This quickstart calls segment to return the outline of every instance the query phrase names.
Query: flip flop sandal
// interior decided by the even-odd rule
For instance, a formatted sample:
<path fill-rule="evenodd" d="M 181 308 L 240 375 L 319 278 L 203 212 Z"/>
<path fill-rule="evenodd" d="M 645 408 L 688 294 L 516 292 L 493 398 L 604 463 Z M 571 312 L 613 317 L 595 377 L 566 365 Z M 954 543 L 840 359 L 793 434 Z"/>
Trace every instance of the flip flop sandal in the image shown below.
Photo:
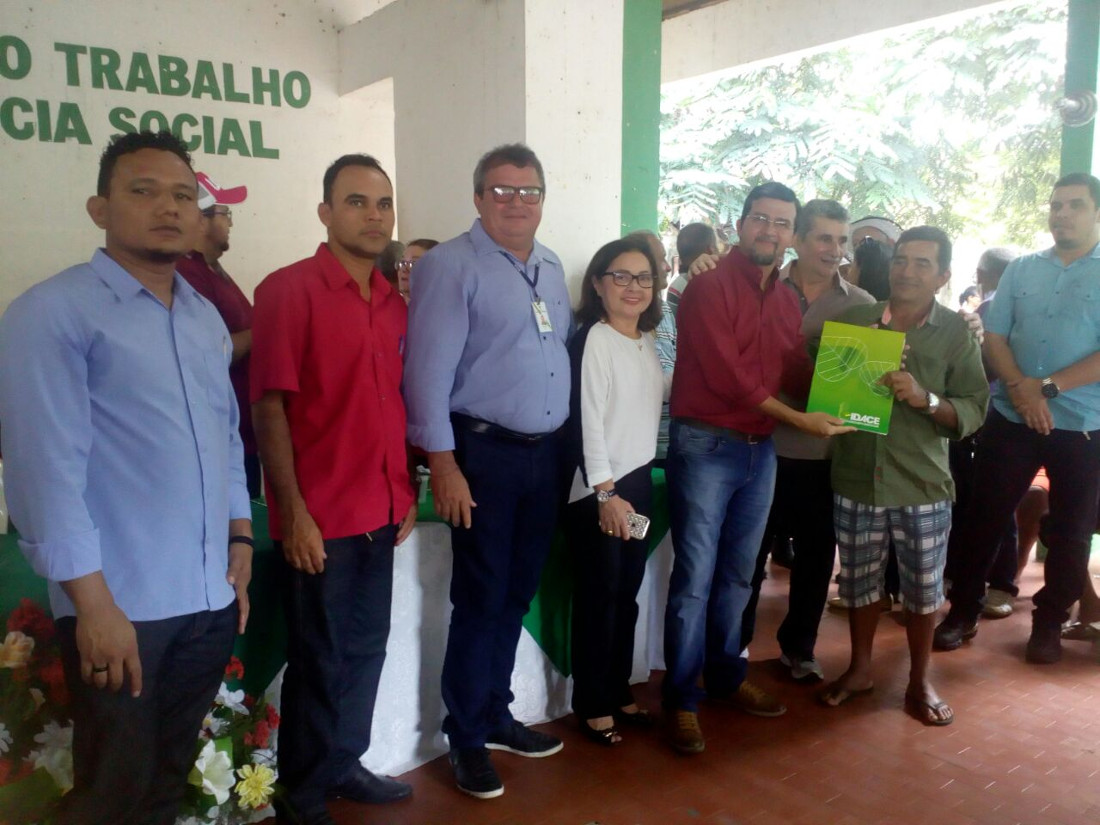
<path fill-rule="evenodd" d="M 938 716 L 937 712 L 945 708 L 951 710 L 950 705 L 942 700 L 933 704 L 906 693 L 905 700 L 905 708 L 908 713 L 926 726 L 936 726 L 940 727 L 950 725 L 954 720 L 953 710 L 951 716 L 945 719 Z"/>

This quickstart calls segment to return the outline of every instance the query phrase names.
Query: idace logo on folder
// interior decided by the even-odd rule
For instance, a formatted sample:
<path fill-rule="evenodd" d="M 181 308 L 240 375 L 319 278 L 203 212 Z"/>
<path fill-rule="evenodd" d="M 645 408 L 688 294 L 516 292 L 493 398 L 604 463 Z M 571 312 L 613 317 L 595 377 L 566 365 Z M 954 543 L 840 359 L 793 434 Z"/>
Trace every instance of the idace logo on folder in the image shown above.
<path fill-rule="evenodd" d="M 828 413 L 863 431 L 884 435 L 888 433 L 893 401 L 892 391 L 878 382 L 883 374 L 899 369 L 905 338 L 903 333 L 829 321 L 825 322 L 806 411 Z"/>

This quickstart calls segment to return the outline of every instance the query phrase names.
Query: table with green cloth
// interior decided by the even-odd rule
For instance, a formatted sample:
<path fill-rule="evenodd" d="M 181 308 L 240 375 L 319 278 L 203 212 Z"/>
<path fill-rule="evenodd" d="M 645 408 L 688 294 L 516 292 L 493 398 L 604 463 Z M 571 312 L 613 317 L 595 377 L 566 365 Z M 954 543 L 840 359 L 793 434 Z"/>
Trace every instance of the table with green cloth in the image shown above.
<path fill-rule="evenodd" d="M 375 716 L 374 742 L 366 760 L 371 769 L 398 773 L 429 760 L 446 749 L 438 724 L 444 713 L 438 688 L 449 620 L 450 530 L 437 518 L 426 483 L 422 488 L 417 529 L 395 554 L 394 596 L 390 637 Z M 529 723 L 568 713 L 569 637 L 571 579 L 567 551 L 559 529 L 535 599 L 526 617 L 513 682 L 515 716 Z M 249 588 L 251 611 L 246 634 L 238 638 L 235 652 L 246 668 L 242 687 L 252 695 L 263 693 L 275 680 L 285 662 L 286 632 L 277 578 L 278 564 L 268 531 L 266 506 L 259 501 L 253 502 L 253 524 L 256 540 L 252 581 Z M 659 647 L 658 629 L 671 554 L 668 544 L 667 494 L 663 470 L 654 470 L 654 511 L 649 537 L 651 550 L 662 546 L 660 567 L 654 570 L 650 587 L 643 586 L 635 678 L 645 678 L 652 664 L 654 643 Z M 32 572 L 19 551 L 15 534 L 0 535 L 0 619 L 5 618 L 24 597 L 49 607 L 45 581 Z"/>

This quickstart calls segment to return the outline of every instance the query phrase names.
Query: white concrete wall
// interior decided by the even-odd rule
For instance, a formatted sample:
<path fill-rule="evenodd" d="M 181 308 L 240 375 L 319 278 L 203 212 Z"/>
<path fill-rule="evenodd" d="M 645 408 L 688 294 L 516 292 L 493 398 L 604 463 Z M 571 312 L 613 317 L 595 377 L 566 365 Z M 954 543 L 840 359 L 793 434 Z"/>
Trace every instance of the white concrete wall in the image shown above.
<path fill-rule="evenodd" d="M 324 169 L 336 156 L 349 151 L 371 151 L 390 170 L 394 165 L 392 90 L 388 83 L 341 97 L 337 88 L 337 34 L 331 11 L 320 11 L 315 0 L 284 0 L 276 5 L 258 2 L 192 0 L 186 4 L 151 4 L 134 0 L 100 0 L 95 3 L 61 3 L 36 0 L 24 4 L 4 3 L 0 35 L 14 35 L 26 42 L 32 53 L 32 70 L 23 80 L 0 79 L 0 101 L 12 97 L 79 104 L 93 144 L 19 141 L 0 131 L 0 309 L 30 285 L 88 257 L 103 238 L 84 212 L 85 199 L 94 193 L 98 156 L 115 130 L 106 117 L 112 108 L 123 105 L 139 113 L 155 108 L 170 117 L 181 112 L 262 123 L 264 144 L 280 151 L 279 160 L 196 153 L 195 163 L 221 185 L 248 185 L 249 200 L 235 209 L 231 249 L 222 260 L 248 292 L 269 271 L 310 254 L 325 234 L 316 216 Z M 239 87 L 250 87 L 251 67 L 304 72 L 311 84 L 311 102 L 304 108 L 280 107 L 90 88 L 86 54 L 82 58 L 82 86 L 66 86 L 65 57 L 54 49 L 55 41 L 109 48 L 123 56 L 123 79 L 131 52 L 174 55 L 194 65 L 199 59 L 234 65 Z"/>
<path fill-rule="evenodd" d="M 623 0 L 603 0 L 597 3 L 575 0 L 559 4 L 528 0 L 526 14 L 526 131 L 528 142 L 537 149 L 548 176 L 548 194 L 539 238 L 558 253 L 562 259 L 574 299 L 579 298 L 579 286 L 585 267 L 598 247 L 620 235 L 622 160 L 622 68 Z"/>
<path fill-rule="evenodd" d="M 665 21 L 662 26 L 662 84 L 720 71 L 789 53 L 812 49 L 869 32 L 878 31 L 926 20 L 942 15 L 987 6 L 1013 5 L 1005 2 L 991 3 L 986 0 L 882 0 L 872 3 L 862 0 L 728 0 Z"/>
<path fill-rule="evenodd" d="M 402 240 L 428 236 L 442 241 L 468 229 L 474 217 L 472 173 L 479 157 L 493 145 L 525 139 L 523 0 L 504 0 L 488 3 L 477 0 L 397 0 L 340 33 L 339 40 L 341 90 L 347 93 L 392 77 L 395 106 L 394 118 L 398 214 Z"/>

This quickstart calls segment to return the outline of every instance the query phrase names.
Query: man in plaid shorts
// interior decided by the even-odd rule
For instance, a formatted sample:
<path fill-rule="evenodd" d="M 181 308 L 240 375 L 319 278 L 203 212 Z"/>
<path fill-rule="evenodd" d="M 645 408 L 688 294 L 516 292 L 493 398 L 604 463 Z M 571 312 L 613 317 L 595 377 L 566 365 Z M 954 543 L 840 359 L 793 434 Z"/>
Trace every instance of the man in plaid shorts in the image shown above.
<path fill-rule="evenodd" d="M 896 246 L 890 268 L 891 298 L 885 302 L 852 308 L 838 317 L 840 322 L 905 332 L 907 349 L 904 369 L 886 373 L 880 380 L 896 397 L 887 437 L 859 431 L 836 438 L 832 467 L 835 523 L 841 560 L 840 595 L 852 605 L 849 615 L 852 649 L 850 665 L 843 675 L 824 689 L 819 698 L 832 707 L 872 690 L 871 650 L 878 619 L 884 565 L 891 536 L 897 549 L 911 666 L 904 708 L 926 725 L 948 725 L 953 719 L 953 710 L 941 699 L 927 677 L 936 612 L 943 602 L 943 575 L 954 488 L 948 465 L 947 438 L 958 439 L 975 431 L 983 421 L 989 397 L 978 344 L 963 318 L 935 301 L 936 292 L 950 281 L 951 242 L 943 231 L 923 225 L 903 232 Z"/>

